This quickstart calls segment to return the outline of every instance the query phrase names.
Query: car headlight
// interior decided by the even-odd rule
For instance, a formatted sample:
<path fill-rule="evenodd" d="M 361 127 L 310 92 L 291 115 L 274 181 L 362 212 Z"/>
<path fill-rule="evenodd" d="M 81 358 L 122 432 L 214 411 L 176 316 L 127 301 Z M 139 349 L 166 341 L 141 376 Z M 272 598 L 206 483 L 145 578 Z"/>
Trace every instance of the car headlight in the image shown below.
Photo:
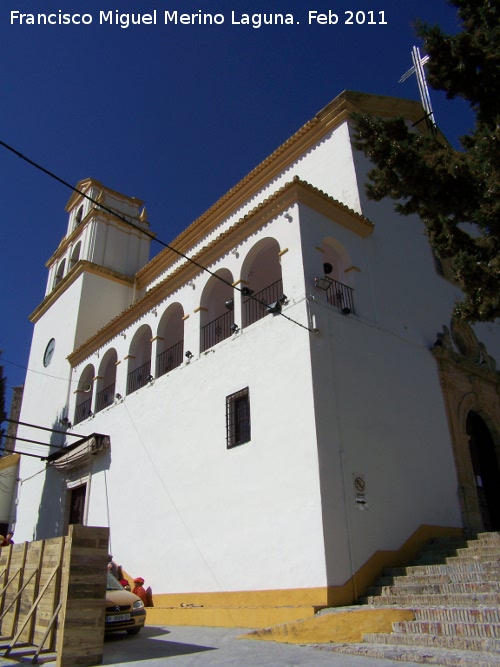
<path fill-rule="evenodd" d="M 143 604 L 142 600 L 138 600 L 133 603 L 133 609 L 137 610 L 138 609 L 142 609 L 144 606 L 144 602 Z"/>

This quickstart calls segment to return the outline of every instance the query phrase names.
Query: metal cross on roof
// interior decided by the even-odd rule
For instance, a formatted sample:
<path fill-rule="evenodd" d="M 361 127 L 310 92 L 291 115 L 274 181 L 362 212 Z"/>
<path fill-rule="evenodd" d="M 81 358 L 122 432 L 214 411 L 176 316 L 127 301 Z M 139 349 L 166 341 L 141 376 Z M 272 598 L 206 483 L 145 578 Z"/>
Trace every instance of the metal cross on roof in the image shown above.
<path fill-rule="evenodd" d="M 419 47 L 413 46 L 412 53 L 413 67 L 403 74 L 398 83 L 402 83 L 413 74 L 416 74 L 422 105 L 426 113 L 425 119 L 431 131 L 436 131 L 436 124 L 426 80 L 424 66 L 429 59 L 428 55 L 421 57 Z"/>

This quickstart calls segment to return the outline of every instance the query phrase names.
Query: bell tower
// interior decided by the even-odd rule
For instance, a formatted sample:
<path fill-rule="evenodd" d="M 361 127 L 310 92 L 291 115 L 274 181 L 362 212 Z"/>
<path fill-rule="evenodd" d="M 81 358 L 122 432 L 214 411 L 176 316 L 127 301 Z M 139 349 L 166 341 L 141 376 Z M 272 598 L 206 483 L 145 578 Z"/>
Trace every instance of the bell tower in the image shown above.
<path fill-rule="evenodd" d="M 81 260 L 131 278 L 148 261 L 151 236 L 145 208 L 141 200 L 126 196 L 104 186 L 94 179 L 86 179 L 79 182 L 76 187 L 77 192 L 72 195 L 66 206 L 68 217 L 67 230 L 56 251 L 47 263 L 49 273 L 46 292 L 47 297 L 73 270 Z M 119 217 L 112 215 L 111 211 L 116 212 Z"/>
<path fill-rule="evenodd" d="M 81 389 L 73 376 L 68 356 L 132 303 L 135 298 L 135 274 L 149 261 L 149 247 L 153 236 L 150 232 L 143 201 L 119 193 L 91 178 L 79 182 L 66 207 L 68 215 L 65 234 L 47 263 L 48 279 L 44 298 L 29 317 L 34 326 L 20 418 L 25 424 L 35 424 L 61 431 L 67 426 L 70 396 Z M 23 486 L 23 493 L 32 493 L 39 498 L 44 496 L 44 486 L 63 483 L 57 476 L 47 477 L 38 473 L 44 470 L 46 463 L 22 456 L 20 477 L 34 479 L 29 489 Z M 23 539 L 36 539 L 44 537 L 45 517 L 38 514 L 38 502 L 28 503 L 26 526 L 33 526 L 33 534 L 28 532 Z M 53 432 L 50 443 L 57 447 L 65 444 L 65 435 Z M 27 426 L 19 426 L 18 437 L 33 438 L 33 431 Z M 59 508 L 53 508 L 54 516 L 58 515 Z M 68 492 L 61 488 L 61 494 Z"/>

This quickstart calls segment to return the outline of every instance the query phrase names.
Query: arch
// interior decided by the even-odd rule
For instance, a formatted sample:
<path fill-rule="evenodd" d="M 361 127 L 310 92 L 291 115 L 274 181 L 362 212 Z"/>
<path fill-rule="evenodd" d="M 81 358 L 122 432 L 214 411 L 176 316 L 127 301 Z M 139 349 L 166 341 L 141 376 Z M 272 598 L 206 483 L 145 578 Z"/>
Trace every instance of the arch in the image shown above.
<path fill-rule="evenodd" d="M 469 450 L 475 481 L 480 513 L 483 521 L 483 528 L 488 531 L 500 529 L 500 466 L 493 438 L 487 424 L 480 414 L 470 409 L 466 421 L 466 432 L 469 437 Z"/>
<path fill-rule="evenodd" d="M 354 271 L 349 271 L 352 266 L 352 262 L 349 254 L 345 248 L 337 239 L 330 237 L 325 237 L 322 242 L 321 248 L 323 252 L 321 253 L 322 265 L 321 271 L 328 285 L 326 292 L 326 296 L 329 303 L 334 306 L 343 310 L 343 312 L 354 312 L 354 303 L 353 298 L 354 284 Z"/>
<path fill-rule="evenodd" d="M 75 216 L 75 228 L 79 226 L 82 223 L 84 207 L 82 203 L 78 209 Z"/>
<path fill-rule="evenodd" d="M 172 370 L 181 364 L 183 360 L 184 336 L 184 310 L 180 303 L 174 303 L 169 306 L 161 317 L 157 332 L 158 338 L 156 364 L 156 378 Z"/>
<path fill-rule="evenodd" d="M 151 372 L 151 358 L 152 342 L 151 344 L 152 335 L 151 328 L 147 325 L 142 325 L 135 334 L 130 345 L 128 359 L 127 394 L 132 393 L 144 386 L 152 379 Z"/>
<path fill-rule="evenodd" d="M 203 290 L 200 305 L 201 310 L 200 327 L 200 352 L 207 350 L 231 335 L 231 327 L 234 323 L 234 316 L 233 277 L 230 271 L 225 268 L 215 272 L 222 280 L 214 276 L 210 277 Z"/>
<path fill-rule="evenodd" d="M 266 309 L 264 304 L 270 304 L 278 301 L 283 292 L 282 272 L 280 258 L 280 246 L 276 239 L 269 237 L 260 240 L 251 248 L 244 260 L 240 276 L 243 284 L 243 290 L 246 286 L 251 292 L 251 297 L 242 293 L 242 327 L 249 326 L 266 315 Z"/>
<path fill-rule="evenodd" d="M 65 267 L 66 260 L 64 258 L 58 265 L 54 281 L 53 287 L 56 287 L 57 285 L 62 279 L 64 277 Z"/>
<path fill-rule="evenodd" d="M 96 386 L 96 391 L 95 412 L 99 412 L 110 405 L 114 402 L 116 385 L 116 369 L 118 360 L 116 350 L 112 348 L 107 350 L 102 359 L 99 368 Z"/>
<path fill-rule="evenodd" d="M 78 242 L 74 247 L 72 250 L 69 263 L 69 269 L 70 271 L 73 267 L 78 261 L 80 257 L 81 247 L 81 242 Z"/>
<path fill-rule="evenodd" d="M 76 398 L 75 411 L 73 421 L 73 425 L 77 424 L 86 419 L 92 415 L 91 406 L 92 408 L 93 384 L 95 373 L 93 364 L 88 364 L 81 374 L 76 392 Z"/>

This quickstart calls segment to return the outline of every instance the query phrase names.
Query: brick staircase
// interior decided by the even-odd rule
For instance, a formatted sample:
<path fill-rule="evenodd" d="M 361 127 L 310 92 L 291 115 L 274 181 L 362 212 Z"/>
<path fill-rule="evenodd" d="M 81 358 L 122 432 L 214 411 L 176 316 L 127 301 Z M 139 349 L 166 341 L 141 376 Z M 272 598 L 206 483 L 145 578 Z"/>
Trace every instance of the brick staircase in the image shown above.
<path fill-rule="evenodd" d="M 409 567 L 388 568 L 359 603 L 380 607 L 388 606 L 413 609 L 415 620 L 393 623 L 393 632 L 389 634 L 376 633 L 364 635 L 363 644 L 345 644 L 331 646 L 332 651 L 404 661 L 458 667 L 500 667 L 500 532 L 480 533 L 476 539 L 466 541 L 459 538 L 433 540 Z"/>

